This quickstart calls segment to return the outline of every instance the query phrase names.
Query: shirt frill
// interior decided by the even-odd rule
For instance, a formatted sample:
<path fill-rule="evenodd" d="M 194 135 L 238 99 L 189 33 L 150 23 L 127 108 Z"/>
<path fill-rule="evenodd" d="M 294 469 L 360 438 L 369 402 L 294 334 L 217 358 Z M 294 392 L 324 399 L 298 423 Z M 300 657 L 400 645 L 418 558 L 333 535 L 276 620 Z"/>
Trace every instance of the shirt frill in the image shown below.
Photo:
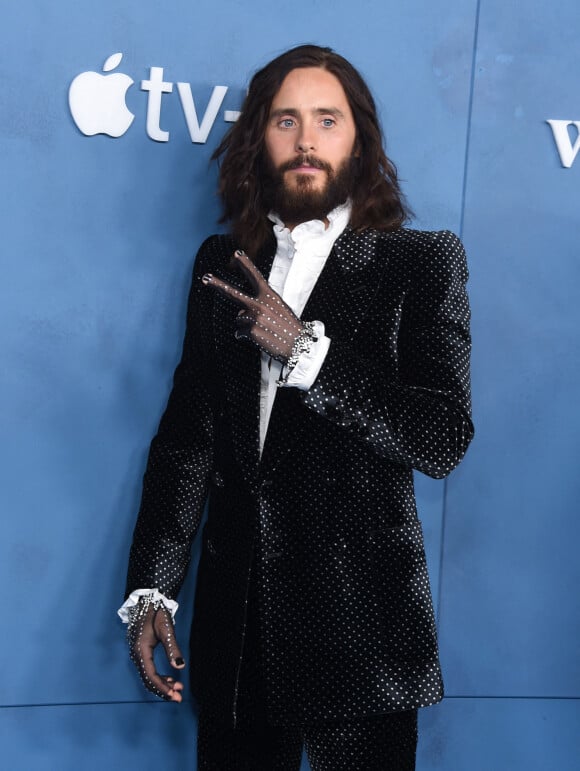
<path fill-rule="evenodd" d="M 309 390 L 314 383 L 327 354 L 331 340 L 324 334 L 325 328 L 323 323 L 319 321 L 313 322 L 315 336 L 319 339 L 311 345 L 309 350 L 302 353 L 299 358 L 295 366 L 289 374 L 285 382 L 281 383 L 281 387 L 296 387 L 302 390 Z"/>
<path fill-rule="evenodd" d="M 132 592 L 117 612 L 122 622 L 129 623 L 129 609 L 137 605 L 141 596 L 150 596 L 152 601 L 162 601 L 166 609 L 170 611 L 172 618 L 174 618 L 178 608 L 178 603 L 174 600 L 167 598 L 156 589 L 137 589 Z"/>

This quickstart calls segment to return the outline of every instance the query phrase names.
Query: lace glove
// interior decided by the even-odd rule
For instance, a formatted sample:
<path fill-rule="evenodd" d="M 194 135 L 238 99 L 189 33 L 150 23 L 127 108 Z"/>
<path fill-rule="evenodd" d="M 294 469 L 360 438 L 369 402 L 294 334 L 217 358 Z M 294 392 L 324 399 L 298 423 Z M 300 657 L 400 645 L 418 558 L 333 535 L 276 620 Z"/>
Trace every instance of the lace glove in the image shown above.
<path fill-rule="evenodd" d="M 127 631 L 127 637 L 131 658 L 137 669 L 144 685 L 149 691 L 166 700 L 181 702 L 183 685 L 172 677 L 158 674 L 155 667 L 154 650 L 158 643 L 162 644 L 171 666 L 177 669 L 182 669 L 186 666 L 176 641 L 171 614 L 160 600 L 153 600 L 151 595 L 146 595 L 139 598 L 138 603 L 128 611 L 129 617 Z"/>
<path fill-rule="evenodd" d="M 276 292 L 270 286 L 257 268 L 243 251 L 237 250 L 234 254 L 234 258 L 255 292 L 255 297 L 246 294 L 230 284 L 207 273 L 201 278 L 204 284 L 213 287 L 242 308 L 238 315 L 237 322 L 236 337 L 240 339 L 249 339 L 268 355 L 287 366 L 288 371 L 292 369 L 301 353 L 308 349 L 315 339 L 312 324 L 302 322 Z"/>

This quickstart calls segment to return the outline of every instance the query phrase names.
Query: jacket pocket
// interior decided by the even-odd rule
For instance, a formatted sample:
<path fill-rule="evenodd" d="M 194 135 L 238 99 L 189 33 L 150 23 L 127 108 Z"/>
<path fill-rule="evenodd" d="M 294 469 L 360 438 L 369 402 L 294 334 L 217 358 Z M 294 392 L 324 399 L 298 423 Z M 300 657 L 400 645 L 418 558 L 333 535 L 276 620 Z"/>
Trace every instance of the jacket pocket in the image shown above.
<path fill-rule="evenodd" d="M 375 579 L 377 598 L 385 628 L 388 653 L 393 659 L 403 661 L 421 661 L 437 658 L 437 640 L 431 593 L 425 555 L 421 524 L 418 521 L 385 530 L 377 530 L 369 532 L 369 543 Z"/>

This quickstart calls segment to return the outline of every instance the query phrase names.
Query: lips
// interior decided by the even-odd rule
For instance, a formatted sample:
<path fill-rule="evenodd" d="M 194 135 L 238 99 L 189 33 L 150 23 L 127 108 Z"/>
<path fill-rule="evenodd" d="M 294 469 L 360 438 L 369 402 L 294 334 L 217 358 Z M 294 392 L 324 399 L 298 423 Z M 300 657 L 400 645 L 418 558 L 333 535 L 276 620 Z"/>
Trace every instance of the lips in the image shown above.
<path fill-rule="evenodd" d="M 293 170 L 299 172 L 309 173 L 313 173 L 322 171 L 322 170 L 316 167 L 312 166 L 306 166 L 302 165 L 291 170 Z"/>

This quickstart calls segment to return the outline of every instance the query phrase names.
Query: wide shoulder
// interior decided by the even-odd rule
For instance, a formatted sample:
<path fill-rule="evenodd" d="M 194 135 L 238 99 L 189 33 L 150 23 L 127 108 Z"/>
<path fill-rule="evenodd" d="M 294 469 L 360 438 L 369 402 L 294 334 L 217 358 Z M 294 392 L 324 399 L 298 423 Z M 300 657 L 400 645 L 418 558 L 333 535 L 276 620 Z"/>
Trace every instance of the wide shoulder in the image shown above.
<path fill-rule="evenodd" d="M 465 251 L 462 243 L 458 236 L 449 230 L 432 231 L 401 228 L 395 231 L 378 233 L 376 250 L 377 258 L 389 264 L 391 270 L 398 273 L 410 280 L 419 273 L 433 276 L 455 274 L 466 277 L 467 271 Z"/>
<path fill-rule="evenodd" d="M 426 252 L 447 252 L 462 251 L 463 247 L 458 236 L 451 231 L 447 230 L 432 231 L 407 228 L 399 228 L 393 231 L 377 231 L 377 246 L 384 249 L 395 250 L 405 253 L 420 255 Z"/>
<path fill-rule="evenodd" d="M 463 247 L 459 238 L 452 232 L 448 230 L 433 231 L 412 229 L 402 227 L 392 231 L 385 231 L 371 228 L 360 231 L 348 227 L 337 241 L 337 246 L 356 256 L 368 255 L 374 252 L 378 256 L 398 257 L 413 261 L 428 252 L 448 253 L 463 252 Z"/>

